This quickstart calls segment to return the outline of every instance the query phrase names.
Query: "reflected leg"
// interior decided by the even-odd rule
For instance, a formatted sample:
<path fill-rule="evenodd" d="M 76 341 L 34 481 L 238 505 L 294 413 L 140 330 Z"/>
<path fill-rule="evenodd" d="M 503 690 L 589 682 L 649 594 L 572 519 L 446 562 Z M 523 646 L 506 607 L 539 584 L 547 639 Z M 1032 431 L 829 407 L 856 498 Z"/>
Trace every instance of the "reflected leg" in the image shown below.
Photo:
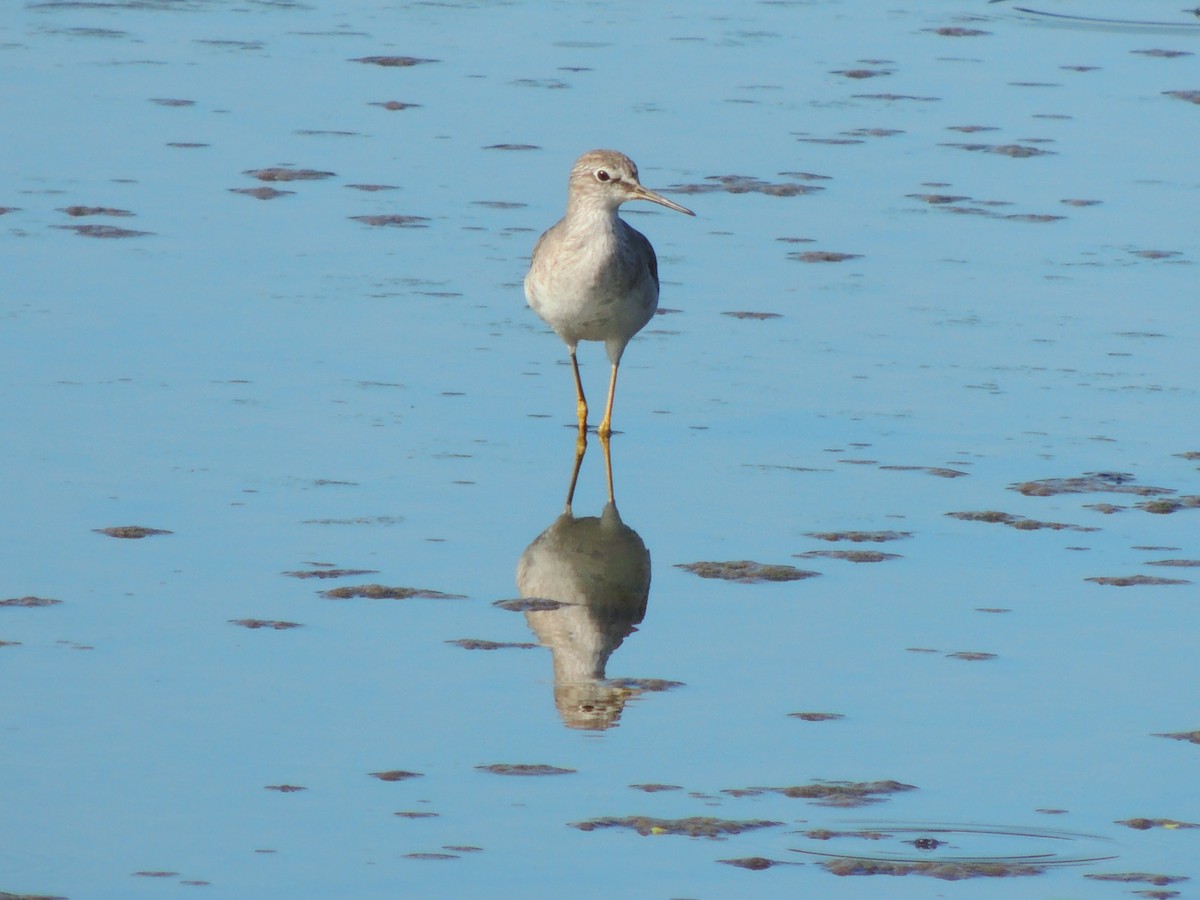
<path fill-rule="evenodd" d="M 569 513 L 572 507 L 573 497 L 587 445 L 586 426 L 581 422 L 578 432 L 575 451 L 575 458 L 564 509 Z"/>
<path fill-rule="evenodd" d="M 610 444 L 610 436 L 601 432 L 600 437 L 601 445 L 604 452 L 609 503 L 615 505 L 611 455 Z"/>

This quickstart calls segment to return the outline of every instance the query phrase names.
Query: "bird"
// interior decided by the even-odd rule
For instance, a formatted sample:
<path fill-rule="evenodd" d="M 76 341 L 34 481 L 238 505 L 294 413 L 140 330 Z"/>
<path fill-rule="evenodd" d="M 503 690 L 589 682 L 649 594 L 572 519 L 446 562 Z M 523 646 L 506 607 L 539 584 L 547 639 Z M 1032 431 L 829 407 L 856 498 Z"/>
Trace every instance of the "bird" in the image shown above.
<path fill-rule="evenodd" d="M 618 368 L 628 342 L 652 319 L 658 306 L 659 284 L 657 256 L 648 238 L 621 219 L 617 210 L 628 200 L 647 200 L 693 217 L 696 213 L 641 185 L 636 164 L 624 153 L 600 148 L 586 152 L 575 161 L 569 176 L 566 216 L 541 235 L 534 248 L 524 287 L 527 302 L 536 314 L 552 328 L 567 345 L 577 396 L 577 411 L 581 440 L 587 431 L 588 408 L 575 355 L 580 340 L 603 341 L 612 367 L 605 413 L 596 433 L 604 440 L 609 439 Z"/>

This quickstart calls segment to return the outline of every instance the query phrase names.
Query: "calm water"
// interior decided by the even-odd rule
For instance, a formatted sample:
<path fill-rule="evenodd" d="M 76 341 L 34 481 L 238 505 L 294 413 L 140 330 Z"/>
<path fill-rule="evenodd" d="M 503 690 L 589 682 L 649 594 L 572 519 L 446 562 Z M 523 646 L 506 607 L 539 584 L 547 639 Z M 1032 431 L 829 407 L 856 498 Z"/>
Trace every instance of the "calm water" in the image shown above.
<path fill-rule="evenodd" d="M 1 607 L 0 891 L 76 898 L 157 896 L 187 886 L 207 896 L 1104 898 L 1153 887 L 1085 878 L 1129 871 L 1199 878 L 1200 823 L 1194 743 L 1157 736 L 1200 729 L 1195 633 L 1200 626 L 1196 296 L 1200 27 L 1173 3 L 914 3 L 597 3 L 48 2 L 16 3 L 0 20 L 0 141 L 1 599 L 37 598 Z M 631 154 L 645 181 L 698 211 L 695 220 L 642 204 L 623 212 L 658 248 L 664 311 L 626 352 L 611 444 L 617 506 L 606 510 L 604 455 L 593 437 L 567 518 L 562 512 L 574 461 L 574 402 L 564 346 L 525 306 L 520 284 L 535 237 L 562 214 L 568 166 L 582 150 L 607 145 Z M 907 863 L 962 859 L 1041 868 L 1014 878 L 836 877 L 819 863 L 842 856 Z M 821 573 L 800 581 L 749 583 L 699 577 L 679 565 L 745 560 Z M 911 786 L 847 808 L 764 789 L 891 781 Z M 780 823 L 715 839 L 669 833 L 690 817 Z M 594 409 L 608 379 L 601 347 L 579 351 Z M 276 167 L 332 175 L 266 182 L 246 173 Z M 330 599 L 322 591 L 373 586 L 421 591 Z M 526 596 L 567 606 L 524 612 L 493 604 Z M 886 832 L 886 839 L 814 838 L 813 829 Z M 133 540 L 96 532 L 120 525 L 170 531 Z M 784 863 L 759 872 L 717 862 L 752 856 Z M 624 817 L 652 832 L 571 825 Z M 103 238 L 63 226 L 104 226 L 146 233 Z M 430 60 L 405 66 L 356 61 L 371 56 Z M 850 541 L 859 532 L 898 532 L 891 541 Z M 422 217 L 371 226 L 353 216 Z"/>

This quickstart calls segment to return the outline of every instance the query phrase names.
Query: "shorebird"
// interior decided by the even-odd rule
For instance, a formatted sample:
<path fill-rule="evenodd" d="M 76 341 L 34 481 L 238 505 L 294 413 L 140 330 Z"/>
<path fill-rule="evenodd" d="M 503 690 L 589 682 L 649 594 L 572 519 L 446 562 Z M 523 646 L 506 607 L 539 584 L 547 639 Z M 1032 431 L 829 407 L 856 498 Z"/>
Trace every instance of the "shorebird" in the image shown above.
<path fill-rule="evenodd" d="M 543 234 L 535 246 L 524 286 L 528 305 L 567 343 L 577 395 L 577 412 L 581 436 L 586 433 L 588 410 L 575 353 L 580 340 L 603 341 L 612 367 L 605 413 L 597 431 L 602 439 L 610 437 L 612 409 L 620 360 L 630 339 L 650 321 L 658 307 L 659 287 L 657 258 L 649 239 L 619 218 L 618 207 L 630 200 L 647 200 L 688 215 L 696 213 L 640 185 L 636 163 L 615 150 L 592 150 L 577 158 L 569 176 L 567 214 Z"/>

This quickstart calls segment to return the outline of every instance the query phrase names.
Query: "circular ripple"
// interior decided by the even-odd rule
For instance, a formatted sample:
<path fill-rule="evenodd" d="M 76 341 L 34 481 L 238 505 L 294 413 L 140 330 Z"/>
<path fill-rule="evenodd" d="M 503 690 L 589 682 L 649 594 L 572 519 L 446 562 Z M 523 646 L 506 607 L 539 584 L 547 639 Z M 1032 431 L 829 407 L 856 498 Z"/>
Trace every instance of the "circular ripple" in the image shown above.
<path fill-rule="evenodd" d="M 845 822 L 835 827 L 801 832 L 807 839 L 807 846 L 790 848 L 795 852 L 835 861 L 907 864 L 933 863 L 965 866 L 1004 865 L 1042 868 L 1081 865 L 1115 858 L 1109 839 L 1095 835 L 1023 826 L 952 823 L 886 822 Z"/>

